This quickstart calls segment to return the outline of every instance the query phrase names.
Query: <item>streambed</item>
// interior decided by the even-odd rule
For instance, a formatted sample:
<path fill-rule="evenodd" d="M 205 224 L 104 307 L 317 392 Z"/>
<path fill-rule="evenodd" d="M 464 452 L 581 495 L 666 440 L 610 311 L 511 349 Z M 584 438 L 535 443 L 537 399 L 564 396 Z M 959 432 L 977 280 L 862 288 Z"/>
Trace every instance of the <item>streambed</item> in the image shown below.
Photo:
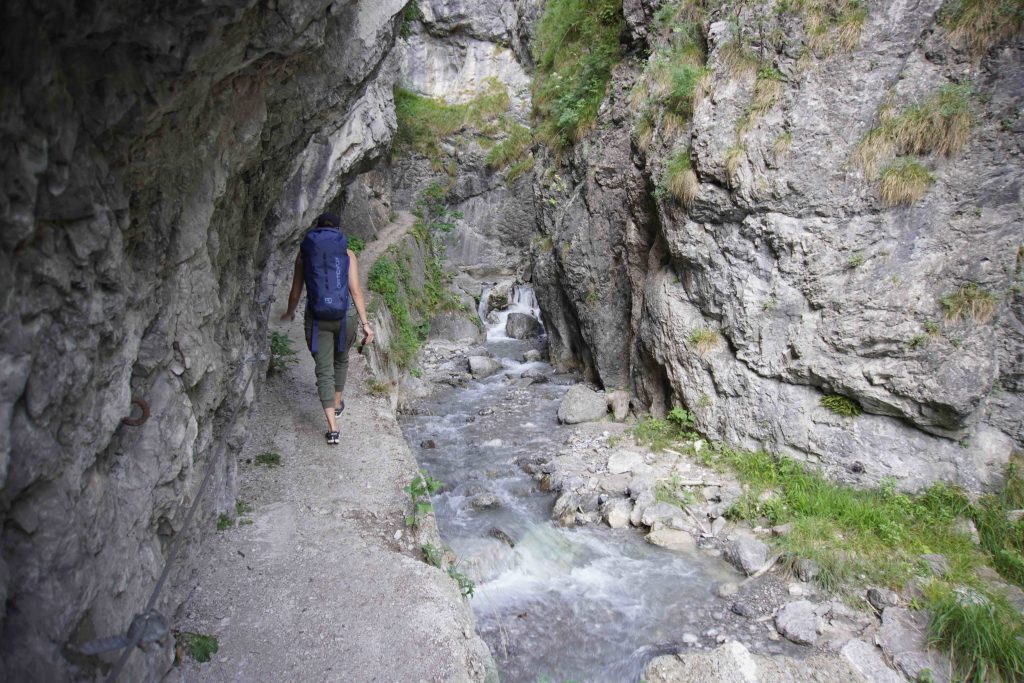
<path fill-rule="evenodd" d="M 716 585 L 739 577 L 727 564 L 698 550 L 684 554 L 648 544 L 638 529 L 611 529 L 603 525 L 562 529 L 550 520 L 554 495 L 541 492 L 519 463 L 543 455 L 554 457 L 574 429 L 557 423 L 558 403 L 575 378 L 556 375 L 544 361 L 522 362 L 523 353 L 536 345 L 508 338 L 503 332 L 508 312 L 537 313 L 531 292 L 524 288 L 517 291 L 509 308 L 488 325 L 486 348 L 504 367 L 494 375 L 456 387 L 439 385 L 431 396 L 416 403 L 414 412 L 402 418 L 402 428 L 422 467 L 446 486 L 433 500 L 442 537 L 460 559 L 459 568 L 477 583 L 472 603 L 478 630 L 492 650 L 504 681 L 637 681 L 651 657 L 680 651 L 702 639 L 714 643 L 716 628 L 729 605 L 713 594 Z M 549 382 L 528 384 L 516 380 L 526 371 L 538 371 L 550 377 Z M 464 354 L 450 362 L 451 369 L 465 364 Z M 761 626 L 749 624 L 751 635 Z"/>

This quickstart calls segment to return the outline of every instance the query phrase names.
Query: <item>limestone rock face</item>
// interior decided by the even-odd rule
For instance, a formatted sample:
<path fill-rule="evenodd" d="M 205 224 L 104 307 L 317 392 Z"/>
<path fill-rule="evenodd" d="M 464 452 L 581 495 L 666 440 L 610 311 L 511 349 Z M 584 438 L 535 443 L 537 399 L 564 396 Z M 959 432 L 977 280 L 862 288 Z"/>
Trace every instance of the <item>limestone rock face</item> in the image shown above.
<path fill-rule="evenodd" d="M 814 464 L 836 479 L 869 486 L 893 476 L 901 488 L 918 489 L 940 479 L 978 490 L 995 485 L 1012 449 L 1024 447 L 1024 264 L 1018 254 L 1022 221 L 1017 150 L 1024 128 L 997 124 L 1020 105 L 1024 84 L 1018 77 L 1024 52 L 1019 35 L 978 61 L 959 47 L 937 20 L 939 0 L 922 3 L 869 3 L 859 39 L 851 48 L 802 59 L 807 43 L 801 24 L 774 14 L 770 3 L 747 3 L 732 20 L 704 23 L 709 48 L 706 96 L 697 95 L 692 119 L 679 127 L 655 104 L 636 107 L 635 86 L 644 84 L 643 61 L 625 60 L 615 70 L 593 131 L 566 153 L 544 159 L 535 185 L 540 213 L 532 273 L 556 365 L 581 368 L 596 384 L 632 390 L 639 406 L 661 415 L 681 401 L 703 434 L 749 448 L 765 448 Z M 974 83 L 970 141 L 951 158 L 937 155 L 923 159 L 935 181 L 913 204 L 890 206 L 880 198 L 878 176 L 855 163 L 859 144 L 889 104 L 900 113 L 956 83 Z M 758 69 L 742 70 L 729 62 L 736 24 L 752 28 L 741 36 L 781 79 L 769 105 L 751 114 Z M 664 42 L 652 20 L 655 2 L 628 0 L 623 8 L 633 48 L 649 47 L 655 60 Z M 694 192 L 687 204 L 670 194 L 666 164 L 676 154 L 689 155 Z M 949 303 L 965 285 L 986 294 L 992 311 L 957 316 Z M 830 393 L 848 397 L 864 411 L 859 417 L 838 416 L 820 404 Z M 702 330 L 714 330 L 719 342 L 710 346 L 693 341 Z M 636 133 L 649 125 L 649 141 Z"/>
<path fill-rule="evenodd" d="M 301 233 L 388 144 L 395 126 L 392 97 L 398 62 L 390 57 L 403 0 L 373 2 L 302 0 L 269 6 L 241 0 L 216 0 L 163 9 L 131 1 L 50 5 L 12 0 L 2 8 L 3 76 L 0 131 L 6 149 L 0 205 L 0 534 L 0 661 L 4 680 L 90 680 L 100 675 L 91 661 L 68 654 L 86 639 L 123 633 L 156 582 L 172 537 L 184 532 L 186 542 L 157 608 L 170 617 L 177 605 L 176 587 L 188 577 L 188 551 L 215 515 L 233 505 L 237 447 L 245 440 L 241 425 L 267 366 L 267 325 L 275 284 L 288 273 Z M 169 651 L 135 652 L 121 680 L 160 680 L 170 664 Z M 215 469 L 194 523 L 183 532 L 184 514 L 211 459 Z M 131 399 L 145 401 L 150 417 L 138 427 L 121 421 L 142 411 Z"/>

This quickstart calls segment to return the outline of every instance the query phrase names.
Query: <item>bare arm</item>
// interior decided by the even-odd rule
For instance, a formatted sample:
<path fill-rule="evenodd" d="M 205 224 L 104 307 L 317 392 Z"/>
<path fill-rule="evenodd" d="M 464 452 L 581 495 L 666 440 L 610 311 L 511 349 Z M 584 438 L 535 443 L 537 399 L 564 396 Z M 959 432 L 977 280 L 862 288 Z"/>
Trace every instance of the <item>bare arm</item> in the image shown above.
<path fill-rule="evenodd" d="M 361 288 L 359 275 L 358 262 L 356 255 L 350 250 L 348 250 L 349 262 L 349 270 L 348 274 L 349 284 L 349 290 L 359 318 L 364 336 L 362 343 L 363 346 L 372 342 L 374 337 L 374 333 L 368 321 L 363 292 Z"/>
<path fill-rule="evenodd" d="M 289 295 L 287 310 L 281 316 L 281 320 L 293 320 L 296 309 L 300 299 L 304 284 L 304 275 L 301 254 L 297 254 L 295 262 L 292 286 Z"/>

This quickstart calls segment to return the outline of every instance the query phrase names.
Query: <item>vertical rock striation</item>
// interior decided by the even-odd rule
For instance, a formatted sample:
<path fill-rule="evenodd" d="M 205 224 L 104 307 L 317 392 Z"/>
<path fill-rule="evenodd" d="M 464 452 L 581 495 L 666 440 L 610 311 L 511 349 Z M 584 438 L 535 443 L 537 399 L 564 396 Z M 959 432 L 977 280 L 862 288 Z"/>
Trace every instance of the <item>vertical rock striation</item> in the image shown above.
<path fill-rule="evenodd" d="M 1012 450 L 1024 447 L 1024 254 L 1022 250 L 1021 161 L 1022 42 L 1019 34 L 979 55 L 961 47 L 935 1 L 923 3 L 865 3 L 865 11 L 813 32 L 810 17 L 765 3 L 728 4 L 697 22 L 707 73 L 695 88 L 692 117 L 670 116 L 656 95 L 657 61 L 672 58 L 673 21 L 686 21 L 666 10 L 686 3 L 623 2 L 631 53 L 617 68 L 594 131 L 561 159 L 549 157 L 537 185 L 541 236 L 535 249 L 533 275 L 552 339 L 552 359 L 579 366 L 607 387 L 630 387 L 640 408 L 658 413 L 678 403 L 692 411 L 703 433 L 751 448 L 765 447 L 819 465 L 832 476 L 868 485 L 890 476 L 911 490 L 942 479 L 977 490 L 995 483 Z M 861 161 L 872 131 L 883 140 L 892 121 L 905 121 L 944 94 L 964 94 L 970 110 L 969 139 L 945 153 L 891 138 L 876 170 Z M 917 201 L 885 194 L 879 184 L 909 161 L 928 170 Z M 827 394 L 852 400 L 864 414 L 845 418 L 820 405 Z M 670 185 L 680 167 L 692 172 L 693 184 L 677 194 Z M 888 169 L 884 165 L 900 154 L 913 154 Z"/>
<path fill-rule="evenodd" d="M 3 79 L 1 132 L 5 154 L 0 243 L 0 514 L 3 520 L 0 568 L 0 659 L 7 680 L 65 680 L 95 676 L 104 667 L 74 653 L 76 644 L 122 631 L 147 598 L 207 465 L 213 460 L 213 483 L 186 538 L 194 542 L 214 514 L 233 504 L 234 448 L 240 444 L 244 415 L 266 367 L 266 324 L 273 287 L 306 224 L 388 145 L 395 126 L 392 93 L 398 63 L 390 57 L 403 1 L 273 1 L 217 0 L 156 10 L 144 3 L 32 3 L 15 0 L 2 8 Z M 170 652 L 135 653 L 124 680 L 158 679 L 170 664 Z M 180 557 L 158 607 L 170 616 L 176 607 L 173 586 L 188 577 L 187 558 Z M 135 396 L 147 403 L 150 417 L 140 426 L 126 426 Z"/>

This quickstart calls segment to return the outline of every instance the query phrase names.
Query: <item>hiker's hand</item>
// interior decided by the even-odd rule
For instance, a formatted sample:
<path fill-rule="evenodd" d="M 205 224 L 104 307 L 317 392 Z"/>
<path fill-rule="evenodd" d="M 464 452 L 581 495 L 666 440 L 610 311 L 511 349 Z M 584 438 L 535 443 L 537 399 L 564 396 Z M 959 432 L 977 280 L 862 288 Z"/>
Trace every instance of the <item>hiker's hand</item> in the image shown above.
<path fill-rule="evenodd" d="M 295 312 L 292 310 L 286 310 L 281 316 L 281 321 L 294 321 Z"/>
<path fill-rule="evenodd" d="M 364 338 L 361 345 L 365 346 L 373 342 L 374 337 L 374 333 L 372 328 L 368 323 L 361 326 L 364 333 Z"/>

